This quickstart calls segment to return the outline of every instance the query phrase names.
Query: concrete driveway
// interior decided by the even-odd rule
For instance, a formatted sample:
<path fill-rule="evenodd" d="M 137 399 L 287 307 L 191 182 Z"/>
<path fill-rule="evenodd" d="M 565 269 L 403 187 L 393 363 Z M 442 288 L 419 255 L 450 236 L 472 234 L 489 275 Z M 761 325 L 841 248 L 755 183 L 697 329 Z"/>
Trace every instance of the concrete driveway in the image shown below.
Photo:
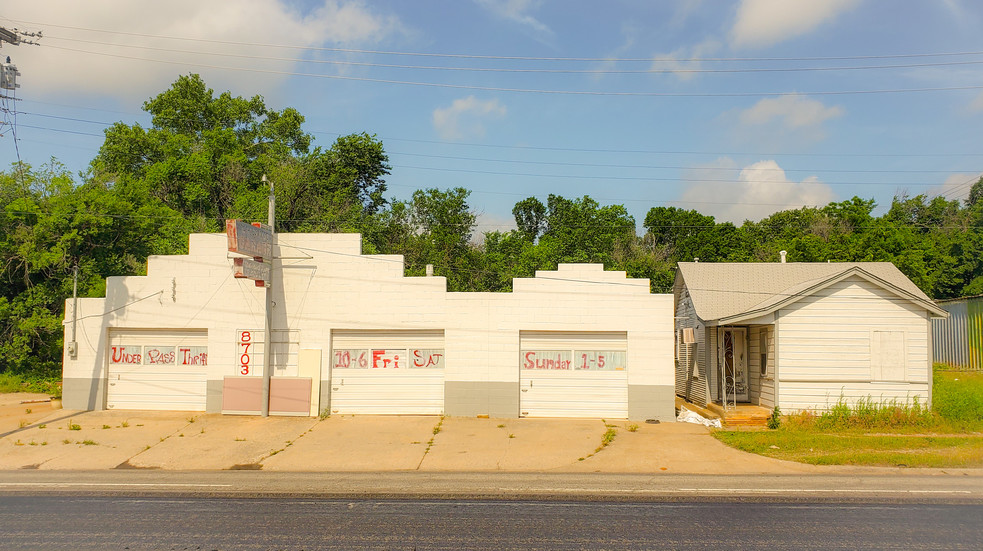
<path fill-rule="evenodd" d="M 328 418 L 229 416 L 195 413 L 134 411 L 85 411 L 53 410 L 47 402 L 25 403 L 46 398 L 42 395 L 0 394 L 0 469 L 46 469 L 79 470 L 124 468 L 182 470 L 260 469 L 270 471 L 386 471 L 479 472 L 483 471 L 728 474 L 786 474 L 827 472 L 832 469 L 776 460 L 734 450 L 718 442 L 700 425 L 676 423 L 651 424 L 577 419 L 496 419 L 426 416 L 333 416 Z M 614 438 L 603 445 L 611 430 Z"/>

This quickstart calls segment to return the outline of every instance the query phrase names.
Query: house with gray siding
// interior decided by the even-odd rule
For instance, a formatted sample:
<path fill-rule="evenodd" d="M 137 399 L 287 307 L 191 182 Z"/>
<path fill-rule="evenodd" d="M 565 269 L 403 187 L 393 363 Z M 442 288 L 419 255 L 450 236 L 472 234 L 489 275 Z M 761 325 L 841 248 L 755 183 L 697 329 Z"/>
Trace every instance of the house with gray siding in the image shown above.
<path fill-rule="evenodd" d="M 719 403 L 728 406 L 745 403 L 771 408 L 777 405 L 786 413 L 804 410 L 825 410 L 841 400 L 851 403 L 867 398 L 879 403 L 918 400 L 924 404 L 931 402 L 932 318 L 945 318 L 947 314 L 890 262 L 831 263 L 679 263 L 674 285 L 677 394 L 695 404 Z"/>

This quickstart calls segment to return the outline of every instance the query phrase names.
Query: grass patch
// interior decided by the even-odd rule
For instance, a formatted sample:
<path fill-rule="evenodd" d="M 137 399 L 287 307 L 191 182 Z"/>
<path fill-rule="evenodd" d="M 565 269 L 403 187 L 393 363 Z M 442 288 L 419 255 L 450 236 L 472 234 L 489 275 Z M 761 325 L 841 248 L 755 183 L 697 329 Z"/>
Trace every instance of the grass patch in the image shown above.
<path fill-rule="evenodd" d="M 965 431 L 983 431 L 983 372 L 955 372 L 936 369 L 934 376 L 933 397 L 933 410 L 939 417 L 947 422 L 953 429 Z"/>
<path fill-rule="evenodd" d="M 61 382 L 60 378 L 47 378 L 31 377 L 23 375 L 18 375 L 4 372 L 6 373 L 0 373 L 0 393 L 14 393 L 21 392 L 42 393 L 61 397 Z"/>
<path fill-rule="evenodd" d="M 853 465 L 953 468 L 983 468 L 983 373 L 943 371 L 937 367 L 934 373 L 933 406 L 931 411 L 917 399 L 904 403 L 893 401 L 878 403 L 868 398 L 850 406 L 841 400 L 827 411 L 819 413 L 807 411 L 781 417 L 778 430 L 760 431 L 738 431 L 716 430 L 713 434 L 719 441 L 741 450 L 770 457 L 819 465 Z"/>
<path fill-rule="evenodd" d="M 923 467 L 962 467 L 967 468 L 983 466 L 983 436 L 946 436 L 843 434 L 835 434 L 789 429 L 775 431 L 715 431 L 714 436 L 724 443 L 741 450 L 774 458 L 818 465 L 855 465 Z"/>

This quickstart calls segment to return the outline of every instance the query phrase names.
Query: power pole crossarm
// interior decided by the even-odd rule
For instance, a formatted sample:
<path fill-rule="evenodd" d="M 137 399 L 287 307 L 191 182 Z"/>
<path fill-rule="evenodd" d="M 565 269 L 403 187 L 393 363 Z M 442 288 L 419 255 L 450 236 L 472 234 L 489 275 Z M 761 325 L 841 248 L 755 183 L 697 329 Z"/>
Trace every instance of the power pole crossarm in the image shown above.
<path fill-rule="evenodd" d="M 0 27 L 0 47 L 4 41 L 13 45 L 19 45 L 21 41 L 21 35 L 16 30 L 12 31 L 2 27 Z"/>

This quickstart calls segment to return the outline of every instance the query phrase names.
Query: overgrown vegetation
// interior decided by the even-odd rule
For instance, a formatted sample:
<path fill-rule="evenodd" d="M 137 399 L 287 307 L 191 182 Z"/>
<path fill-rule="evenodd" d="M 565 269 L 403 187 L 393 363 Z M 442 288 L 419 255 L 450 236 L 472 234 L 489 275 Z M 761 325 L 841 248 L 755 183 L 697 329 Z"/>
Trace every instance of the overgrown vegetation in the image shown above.
<path fill-rule="evenodd" d="M 872 400 L 862 400 L 851 407 L 841 400 L 825 413 L 803 412 L 783 417 L 780 429 L 767 431 L 715 431 L 714 436 L 723 442 L 742 450 L 777 458 L 815 464 L 833 464 L 934 467 L 983 467 L 983 373 L 945 371 L 937 366 L 934 374 L 933 407 L 929 410 L 919 401 L 877 403 Z"/>
<path fill-rule="evenodd" d="M 804 411 L 784 417 L 779 424 L 790 430 L 838 431 L 843 430 L 903 430 L 936 428 L 944 424 L 942 419 L 923 405 L 917 397 L 907 402 L 892 400 L 885 402 L 875 402 L 871 397 L 865 397 L 851 405 L 841 399 L 826 411 L 818 414 L 810 411 Z"/>
<path fill-rule="evenodd" d="M 61 397 L 60 377 L 56 378 L 50 377 L 43 377 L 31 374 L 0 373 L 0 393 L 11 393 L 20 392 L 41 393 Z"/>
<path fill-rule="evenodd" d="M 423 275 L 428 264 L 447 280 L 450 291 L 509 291 L 514 277 L 528 277 L 564 262 L 593 262 L 651 281 L 653 292 L 670 291 L 678 261 L 777 261 L 779 250 L 787 250 L 792 261 L 891 261 L 933 299 L 983 293 L 983 200 L 983 178 L 975 184 L 966 203 L 939 197 L 897 195 L 884 215 L 874 217 L 875 201 L 856 197 L 824 206 L 778 212 L 758 222 L 746 221 L 738 226 L 692 210 L 655 206 L 643 219 L 644 234 L 636 233 L 637 222 L 623 205 L 602 205 L 590 197 L 530 197 L 517 202 L 513 209 L 517 230 L 475 235 L 477 218 L 465 187 L 418 190 L 405 202 L 386 197 L 390 164 L 382 142 L 366 132 L 342 136 L 327 148 L 315 146 L 313 136 L 303 131 L 304 116 L 292 108 L 272 110 L 261 97 L 244 98 L 211 91 L 198 75 L 187 75 L 143 105 L 152 120 L 149 128 L 120 121 L 107 129 L 104 144 L 86 172 L 75 177 L 55 160 L 39 168 L 20 164 L 0 174 L 0 374 L 15 374 L 41 380 L 60 376 L 65 300 L 71 296 L 73 271 L 78 268 L 80 297 L 104 297 L 106 277 L 145 274 L 147 256 L 186 253 L 189 232 L 220 231 L 225 217 L 265 221 L 268 187 L 260 180 L 264 173 L 275 186 L 278 232 L 361 232 L 366 254 L 403 254 L 407 275 Z"/>

